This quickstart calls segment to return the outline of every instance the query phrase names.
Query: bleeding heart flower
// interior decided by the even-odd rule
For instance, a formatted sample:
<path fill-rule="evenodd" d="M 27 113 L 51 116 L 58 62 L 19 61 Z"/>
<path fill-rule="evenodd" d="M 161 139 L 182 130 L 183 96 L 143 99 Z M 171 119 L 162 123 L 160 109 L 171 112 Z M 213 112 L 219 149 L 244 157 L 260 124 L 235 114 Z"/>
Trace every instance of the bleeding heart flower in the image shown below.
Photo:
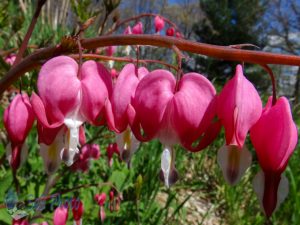
<path fill-rule="evenodd" d="M 123 33 L 124 34 L 132 34 L 132 30 L 130 26 L 127 26 Z"/>
<path fill-rule="evenodd" d="M 238 182 L 246 170 L 251 164 L 252 157 L 251 154 L 244 145 L 247 134 L 251 127 L 256 123 L 260 116 L 262 111 L 262 104 L 259 96 L 254 86 L 247 80 L 243 74 L 243 69 L 241 65 L 237 65 L 235 75 L 231 80 L 229 80 L 217 98 L 217 113 L 225 129 L 226 145 L 221 148 L 218 152 L 218 162 L 222 170 L 224 178 L 229 184 L 234 185 Z"/>
<path fill-rule="evenodd" d="M 16 54 L 10 54 L 6 57 L 4 58 L 6 59 L 4 59 L 6 63 L 12 66 L 16 58 Z"/>
<path fill-rule="evenodd" d="M 155 30 L 155 32 L 160 32 L 164 27 L 164 18 L 163 20 L 160 16 L 156 16 L 154 20 Z"/>
<path fill-rule="evenodd" d="M 138 22 L 132 29 L 132 33 L 135 34 L 143 34 L 143 26 L 142 22 Z"/>
<path fill-rule="evenodd" d="M 108 56 L 113 56 L 115 53 L 117 49 L 117 47 L 115 46 L 109 46 L 105 48 L 106 54 Z"/>
<path fill-rule="evenodd" d="M 176 32 L 175 37 L 179 38 L 183 38 L 182 34 L 180 32 Z"/>
<path fill-rule="evenodd" d="M 91 158 L 92 159 L 98 159 L 100 156 L 100 146 L 96 144 L 85 144 L 81 149 L 78 160 L 75 161 L 71 167 L 71 170 L 76 171 L 78 170 L 84 172 L 88 171 Z"/>
<path fill-rule="evenodd" d="M 79 199 L 73 198 L 72 201 L 72 210 L 74 221 L 74 225 L 82 225 L 82 217 L 84 210 L 83 203 Z"/>
<path fill-rule="evenodd" d="M 118 145 L 120 151 L 121 159 L 129 163 L 130 159 L 133 154 L 137 149 L 139 147 L 139 143 L 134 136 L 128 126 L 128 119 L 127 110 L 128 106 L 131 102 L 131 99 L 134 98 L 136 88 L 141 79 L 149 73 L 149 72 L 146 68 L 142 67 L 137 70 L 134 64 L 127 64 L 121 71 L 116 82 L 112 96 L 111 101 L 115 122 L 115 127 L 122 134 L 117 134 L 116 141 Z"/>
<path fill-rule="evenodd" d="M 110 143 L 107 147 L 107 153 L 108 163 L 109 167 L 111 167 L 113 162 L 112 160 L 113 156 L 114 153 L 118 155 L 120 155 L 120 153 L 117 143 Z"/>
<path fill-rule="evenodd" d="M 100 218 L 102 223 L 103 223 L 106 217 L 105 210 L 104 211 L 104 206 L 106 199 L 106 194 L 104 193 L 100 193 L 102 194 L 97 194 L 95 195 L 95 199 L 97 203 L 100 207 L 99 214 L 99 218 Z"/>
<path fill-rule="evenodd" d="M 173 27 L 169 27 L 166 31 L 166 35 L 169 36 L 174 36 L 175 32 L 175 28 Z"/>
<path fill-rule="evenodd" d="M 112 56 L 115 54 L 117 47 L 115 46 L 109 46 L 105 48 L 106 55 L 111 57 Z M 114 65 L 114 60 L 109 60 L 108 63 L 110 69 L 112 69 Z"/>
<path fill-rule="evenodd" d="M 138 85 L 131 105 L 129 104 L 127 112 L 131 128 L 137 139 L 141 141 L 148 141 L 154 138 L 158 138 L 164 146 L 165 152 L 162 156 L 162 170 L 169 174 L 173 174 L 174 162 L 175 158 L 172 152 L 172 146 L 177 143 L 181 143 L 187 149 L 193 151 L 198 151 L 206 147 L 214 138 L 218 134 L 220 126 L 218 123 L 212 123 L 215 113 L 215 105 L 213 100 L 215 96 L 215 90 L 212 84 L 202 75 L 195 73 L 186 73 L 177 85 L 173 74 L 165 70 L 156 70 L 151 72 L 140 81 Z M 197 146 L 193 147 L 193 142 L 200 137 L 202 137 Z M 206 131 L 214 130 L 216 132 L 210 132 L 209 138 L 205 137 Z M 169 179 L 165 175 L 165 184 L 168 186 L 166 181 Z M 140 128 L 144 130 L 144 135 L 142 135 Z M 210 129 L 216 125 L 217 129 Z"/>
<path fill-rule="evenodd" d="M 60 206 L 55 209 L 55 210 L 53 218 L 53 224 L 56 225 L 66 225 L 66 224 L 68 217 L 68 208 L 63 205 Z"/>
<path fill-rule="evenodd" d="M 65 126 L 68 128 L 65 136 L 67 137 L 65 143 L 68 146 L 61 152 L 61 156 L 64 160 L 69 167 L 74 161 L 72 157 L 79 152 L 78 148 L 80 132 L 79 131 L 80 126 L 86 121 L 94 125 L 103 125 L 106 119 L 110 128 L 114 130 L 114 122 L 109 98 L 112 92 L 112 85 L 111 76 L 104 66 L 94 61 L 87 61 L 83 63 L 80 72 L 75 60 L 66 56 L 60 56 L 51 59 L 43 65 L 39 74 L 37 85 L 38 85 L 39 96 L 33 93 L 31 101 L 33 106 L 34 111 L 40 124 L 45 128 L 50 129 L 54 129 L 58 132 L 60 127 Z"/>
<path fill-rule="evenodd" d="M 15 172 L 19 168 L 20 164 L 24 161 L 27 155 L 27 147 L 24 143 L 26 138 L 28 135 L 30 130 L 33 125 L 35 117 L 28 97 L 26 93 L 17 94 L 8 107 L 4 112 L 3 119 L 5 128 L 6 128 L 11 145 L 7 147 L 7 157 L 12 168 Z"/>
<path fill-rule="evenodd" d="M 250 137 L 257 154 L 259 162 L 263 172 L 258 173 L 254 179 L 253 185 L 266 215 L 266 216 L 270 217 L 272 214 L 288 194 L 288 181 L 282 174 L 286 167 L 289 159 L 295 149 L 298 139 L 298 133 L 297 128 L 293 120 L 288 100 L 284 97 L 280 97 L 276 102 L 275 105 L 272 105 L 272 97 L 270 97 L 264 109 L 260 118 L 250 131 Z"/>

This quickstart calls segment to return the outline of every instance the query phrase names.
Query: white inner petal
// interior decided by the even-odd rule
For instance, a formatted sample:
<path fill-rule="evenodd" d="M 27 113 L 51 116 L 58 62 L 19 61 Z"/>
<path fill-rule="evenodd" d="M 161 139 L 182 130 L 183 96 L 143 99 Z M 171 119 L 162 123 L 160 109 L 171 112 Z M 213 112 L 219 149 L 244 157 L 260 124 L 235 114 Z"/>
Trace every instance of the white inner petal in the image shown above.
<path fill-rule="evenodd" d="M 78 152 L 79 154 L 79 150 L 77 146 L 79 145 L 79 129 L 82 124 L 83 124 L 84 120 L 78 112 L 79 109 L 76 109 L 71 115 L 65 118 L 64 123 L 68 128 L 68 131 L 66 137 L 65 145 L 65 149 L 61 151 L 61 157 L 65 162 L 67 166 L 71 166 L 74 161 L 74 157 Z M 65 151 L 69 151 L 70 152 L 65 152 Z"/>
<path fill-rule="evenodd" d="M 236 185 L 249 167 L 250 167 L 252 159 L 252 155 L 251 154 L 245 146 L 241 149 L 234 145 L 223 145 L 218 151 L 217 156 L 217 160 L 220 167 L 221 167 L 224 178 L 228 184 L 232 185 Z"/>
<path fill-rule="evenodd" d="M 40 144 L 40 153 L 44 161 L 44 164 L 45 170 L 47 174 L 51 174 L 55 173 L 59 166 L 61 161 L 60 154 L 61 150 L 64 148 L 63 135 L 63 128 L 57 135 L 55 138 L 55 139 L 50 145 Z"/>
<path fill-rule="evenodd" d="M 161 156 L 161 168 L 163 172 L 165 184 L 166 187 L 169 187 L 169 178 L 171 166 L 172 157 L 171 152 L 171 148 L 168 146 L 166 146 L 163 151 L 163 152 Z"/>
<path fill-rule="evenodd" d="M 255 176 L 252 183 L 253 187 L 254 190 L 258 198 L 261 207 L 264 211 L 263 202 L 263 197 L 264 193 L 265 181 L 264 173 L 261 169 Z M 276 207 L 274 211 L 275 212 L 288 195 L 289 189 L 289 183 L 287 177 L 282 174 L 281 173 L 281 178 L 279 184 L 277 194 L 277 202 Z"/>

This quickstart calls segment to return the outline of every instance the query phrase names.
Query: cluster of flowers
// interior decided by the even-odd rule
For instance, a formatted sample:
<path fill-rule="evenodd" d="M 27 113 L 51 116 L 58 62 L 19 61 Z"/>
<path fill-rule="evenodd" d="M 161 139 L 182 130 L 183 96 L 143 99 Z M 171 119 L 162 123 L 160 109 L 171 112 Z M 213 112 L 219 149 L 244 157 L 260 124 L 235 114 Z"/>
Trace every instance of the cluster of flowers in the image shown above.
<path fill-rule="evenodd" d="M 205 148 L 214 141 L 223 126 L 225 130 L 226 143 L 218 152 L 217 157 L 225 179 L 228 183 L 235 185 L 250 165 L 252 158 L 244 143 L 248 132 L 262 169 L 255 177 L 253 182 L 255 190 L 266 215 L 270 216 L 287 195 L 287 180 L 282 174 L 295 147 L 298 139 L 297 128 L 293 121 L 288 100 L 284 96 L 277 99 L 270 97 L 264 109 L 255 87 L 244 77 L 242 65 L 238 65 L 234 76 L 218 95 L 210 81 L 200 74 L 194 72 L 185 74 L 178 81 L 170 71 L 161 69 L 149 71 L 144 67 L 137 68 L 134 64 L 126 64 L 119 74 L 114 70 L 110 72 L 99 62 L 88 60 L 80 66 L 75 60 L 67 56 L 58 56 L 47 61 L 41 68 L 37 82 L 38 94 L 32 93 L 31 100 L 26 93 L 19 93 L 4 112 L 4 123 L 12 144 L 7 148 L 9 163 L 15 172 L 25 158 L 26 152 L 25 140 L 36 119 L 41 154 L 44 160 L 45 169 L 48 174 L 55 173 L 62 160 L 73 170 L 87 171 L 90 158 L 97 159 L 101 155 L 99 146 L 86 144 L 84 127 L 85 123 L 95 126 L 107 125 L 111 131 L 116 132 L 116 143 L 108 146 L 107 153 L 110 166 L 113 153 L 117 153 L 121 159 L 129 163 L 132 156 L 139 146 L 139 141 L 145 142 L 157 138 L 163 145 L 160 176 L 167 187 L 176 182 L 178 175 L 175 165 L 175 154 L 173 146 L 179 144 L 191 152 L 196 152 Z M 125 33 L 142 34 L 142 23 L 138 22 L 133 28 L 127 26 Z M 155 29 L 158 33 L 164 28 L 164 20 L 156 16 L 155 21 Z M 176 29 L 169 27 L 166 34 L 173 36 Z M 109 46 L 107 55 L 113 55 L 114 48 Z M 100 206 L 100 218 L 104 217 L 101 211 L 102 200 L 96 200 Z"/>
<path fill-rule="evenodd" d="M 129 162 L 132 155 L 139 146 L 139 141 L 149 141 L 155 138 L 159 139 L 164 147 L 161 159 L 161 174 L 167 188 L 176 181 L 178 176 L 175 166 L 175 155 L 173 146 L 178 143 L 188 150 L 193 152 L 202 150 L 210 144 L 218 134 L 223 125 L 225 129 L 226 143 L 218 152 L 218 161 L 223 171 L 224 178 L 231 184 L 235 185 L 251 163 L 251 155 L 244 145 L 247 134 L 250 129 L 250 138 L 256 151 L 262 171 L 254 178 L 254 186 L 266 214 L 270 216 L 287 192 L 287 180 L 281 175 L 284 170 L 297 142 L 297 129 L 292 117 L 288 100 L 284 96 L 276 100 L 270 97 L 264 109 L 259 96 L 255 88 L 243 75 L 243 69 L 241 65 L 237 66 L 235 75 L 217 96 L 214 86 L 202 75 L 195 73 L 184 74 L 181 79 L 177 81 L 172 73 L 166 70 L 160 69 L 149 72 L 145 67 L 137 68 L 132 64 L 128 64 L 121 70 L 114 86 L 110 74 L 102 64 L 91 60 L 84 62 L 80 68 L 75 60 L 66 56 L 59 56 L 47 61 L 41 68 L 37 83 L 39 95 L 33 93 L 30 100 L 25 93 L 17 95 L 4 113 L 4 123 L 11 141 L 10 162 L 12 168 L 17 169 L 20 164 L 23 143 L 36 118 L 40 145 L 47 173 L 55 172 L 61 160 L 73 168 L 80 168 L 85 171 L 83 163 L 91 157 L 95 159 L 99 157 L 99 147 L 95 146 L 84 145 L 85 141 L 83 124 L 88 123 L 97 126 L 107 124 L 109 129 L 117 133 L 116 141 L 119 148 L 113 145 L 108 147 L 108 155 L 110 159 L 114 151 L 125 161 Z M 80 151 L 78 146 L 83 146 Z M 79 157 L 81 161 L 75 161 Z"/>

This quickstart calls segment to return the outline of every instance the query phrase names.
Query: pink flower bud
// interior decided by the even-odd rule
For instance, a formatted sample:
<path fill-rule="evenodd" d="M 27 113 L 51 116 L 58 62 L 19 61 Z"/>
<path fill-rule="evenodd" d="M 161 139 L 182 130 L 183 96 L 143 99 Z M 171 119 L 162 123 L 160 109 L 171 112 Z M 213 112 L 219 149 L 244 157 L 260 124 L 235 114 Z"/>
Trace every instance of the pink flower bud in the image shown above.
<path fill-rule="evenodd" d="M 155 32 L 157 32 L 161 31 L 164 27 L 164 18 L 163 20 L 160 16 L 156 16 L 154 20 L 155 30 Z"/>
<path fill-rule="evenodd" d="M 56 225 L 65 225 L 67 221 L 68 217 L 68 208 L 62 205 L 58 207 L 55 210 L 53 218 L 53 224 Z"/>
<path fill-rule="evenodd" d="M 83 203 L 79 199 L 73 198 L 72 201 L 72 209 L 73 217 L 75 221 L 76 222 L 80 221 L 82 217 L 84 210 Z"/>
<path fill-rule="evenodd" d="M 143 26 L 142 22 L 138 22 L 132 29 L 132 33 L 135 34 L 143 34 Z"/>
<path fill-rule="evenodd" d="M 8 134 L 8 136 L 11 142 L 11 153 L 9 157 L 9 161 L 11 166 L 13 170 L 17 170 L 20 165 L 22 160 L 21 155 L 22 157 L 21 151 L 24 153 L 24 150 L 22 151 L 22 147 L 28 134 L 30 130 L 33 125 L 35 119 L 33 110 L 28 97 L 26 93 L 21 94 L 17 94 L 11 103 L 8 107 L 4 112 L 4 116 L 3 121 Z"/>
<path fill-rule="evenodd" d="M 166 35 L 169 36 L 174 36 L 175 32 L 175 28 L 173 27 L 169 27 L 166 31 Z"/>
<path fill-rule="evenodd" d="M 96 194 L 94 198 L 98 205 L 103 206 L 105 204 L 106 198 L 106 194 L 104 193 L 100 193 L 102 194 Z"/>
<path fill-rule="evenodd" d="M 124 34 L 132 34 L 132 31 L 130 26 L 127 26 L 125 30 L 124 29 Z"/>

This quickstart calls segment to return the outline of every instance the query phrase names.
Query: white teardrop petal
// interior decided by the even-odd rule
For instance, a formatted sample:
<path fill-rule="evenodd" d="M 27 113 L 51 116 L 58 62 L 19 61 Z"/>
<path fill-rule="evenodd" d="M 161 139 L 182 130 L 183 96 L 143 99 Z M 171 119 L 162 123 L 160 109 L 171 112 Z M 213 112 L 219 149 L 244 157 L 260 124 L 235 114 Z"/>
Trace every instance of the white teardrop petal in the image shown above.
<path fill-rule="evenodd" d="M 265 183 L 265 176 L 262 170 L 260 170 L 255 176 L 252 183 L 253 185 L 254 190 L 257 196 L 261 207 L 264 212 L 263 202 L 263 199 Z M 274 211 L 274 212 L 279 208 L 281 204 L 286 198 L 288 194 L 289 190 L 289 183 L 287 178 L 282 173 L 281 178 L 281 179 L 279 183 L 277 194 L 277 199 L 276 208 Z"/>
<path fill-rule="evenodd" d="M 278 199 L 276 207 L 275 211 L 276 209 L 277 211 L 277 209 L 286 198 L 288 196 L 289 190 L 289 182 L 285 175 L 281 174 L 281 178 L 278 189 L 277 198 Z"/>
<path fill-rule="evenodd" d="M 248 168 L 250 167 L 252 159 L 252 155 L 251 154 L 245 146 L 241 149 L 240 149 L 236 146 L 232 145 L 228 145 L 228 146 L 225 145 L 219 149 L 217 156 L 217 160 L 220 167 L 221 167 L 224 178 L 228 184 L 233 185 L 237 184 Z"/>
<path fill-rule="evenodd" d="M 170 150 L 167 146 L 166 148 L 164 148 L 161 158 L 161 168 L 163 172 L 165 182 L 165 186 L 168 187 L 169 187 L 169 179 L 171 164 L 172 158 Z"/>

